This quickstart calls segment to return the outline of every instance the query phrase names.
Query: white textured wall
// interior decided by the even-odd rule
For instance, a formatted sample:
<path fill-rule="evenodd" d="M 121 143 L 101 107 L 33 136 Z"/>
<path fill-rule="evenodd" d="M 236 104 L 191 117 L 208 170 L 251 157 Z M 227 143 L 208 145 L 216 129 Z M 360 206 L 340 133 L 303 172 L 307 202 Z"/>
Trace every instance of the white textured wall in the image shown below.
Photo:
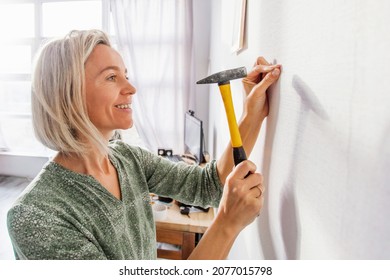
<path fill-rule="evenodd" d="M 265 184 L 268 188 L 265 207 L 260 218 L 240 235 L 229 258 L 304 259 L 390 259 L 390 36 L 390 2 L 385 0 L 367 1 L 346 0 L 342 1 L 280 0 L 265 1 L 247 0 L 247 48 L 237 55 L 230 52 L 232 10 L 230 1 L 212 0 L 210 72 L 215 72 L 226 68 L 242 66 L 250 67 L 257 56 L 261 55 L 270 61 L 276 61 L 284 66 L 278 85 L 271 89 L 271 112 L 251 158 L 259 167 L 265 178 Z M 210 87 L 210 108 L 209 149 L 214 156 L 219 156 L 229 139 L 228 129 L 218 89 Z M 239 82 L 232 84 L 237 116 L 241 114 L 241 86 Z"/>

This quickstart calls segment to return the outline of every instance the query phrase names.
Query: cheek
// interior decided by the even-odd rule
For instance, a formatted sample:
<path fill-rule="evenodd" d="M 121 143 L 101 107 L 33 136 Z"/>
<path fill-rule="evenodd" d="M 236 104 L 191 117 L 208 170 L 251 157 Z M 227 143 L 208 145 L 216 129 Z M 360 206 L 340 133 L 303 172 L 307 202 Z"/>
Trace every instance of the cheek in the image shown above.
<path fill-rule="evenodd" d="M 87 112 L 90 119 L 94 124 L 96 122 L 94 121 L 98 118 L 99 114 L 96 112 L 100 111 L 93 105 L 94 104 L 88 103 L 87 108 Z"/>
<path fill-rule="evenodd" d="M 112 101 L 109 97 L 110 96 L 100 91 L 96 90 L 92 92 L 90 90 L 88 95 L 87 93 L 86 97 L 87 111 L 89 117 L 91 121 L 95 124 L 104 118 L 105 118 L 109 111 Z"/>
<path fill-rule="evenodd" d="M 90 101 L 87 103 L 87 109 L 88 115 L 91 120 L 91 121 L 96 120 L 100 120 L 107 117 L 110 112 L 111 107 L 110 106 L 110 100 L 99 99 L 95 99 Z"/>

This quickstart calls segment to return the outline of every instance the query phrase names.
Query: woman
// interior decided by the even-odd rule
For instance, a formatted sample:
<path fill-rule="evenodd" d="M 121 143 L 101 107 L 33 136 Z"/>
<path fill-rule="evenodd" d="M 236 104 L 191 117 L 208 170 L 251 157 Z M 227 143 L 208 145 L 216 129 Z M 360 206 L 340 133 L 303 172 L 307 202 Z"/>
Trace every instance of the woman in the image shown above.
<path fill-rule="evenodd" d="M 38 139 L 46 146 L 58 152 L 28 187 L 8 213 L 8 228 L 17 259 L 156 259 L 155 228 L 148 193 L 171 197 L 187 204 L 220 207 L 215 219 L 189 258 L 196 259 L 222 259 L 226 257 L 237 235 L 259 215 L 263 202 L 262 175 L 255 173 L 256 167 L 251 161 L 245 161 L 233 170 L 232 154 L 230 145 L 220 160 L 211 162 L 204 168 L 172 163 L 140 148 L 130 146 L 118 140 L 111 140 L 116 129 L 129 129 L 133 124 L 131 104 L 136 90 L 128 80 L 124 63 L 120 55 L 111 46 L 106 34 L 97 30 L 71 32 L 63 39 L 50 42 L 41 50 L 35 66 L 32 101 L 34 130 Z M 279 77 L 280 65 L 270 66 L 263 58 L 259 58 L 253 70 L 244 81 L 244 87 L 247 93 L 244 116 L 240 124 L 244 146 L 249 155 L 256 140 L 262 121 L 269 113 L 265 91 Z"/>

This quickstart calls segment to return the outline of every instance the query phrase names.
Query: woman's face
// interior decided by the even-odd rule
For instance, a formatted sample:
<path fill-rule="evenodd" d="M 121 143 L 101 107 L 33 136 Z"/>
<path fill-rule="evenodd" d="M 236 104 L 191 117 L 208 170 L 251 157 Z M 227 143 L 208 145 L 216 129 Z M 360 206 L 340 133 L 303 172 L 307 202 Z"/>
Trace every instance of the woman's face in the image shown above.
<path fill-rule="evenodd" d="M 127 129 L 133 126 L 132 110 L 131 107 L 133 94 L 137 91 L 128 81 L 127 74 L 127 70 L 119 53 L 107 45 L 99 44 L 95 48 L 87 60 L 85 65 L 86 87 L 86 99 L 88 114 L 91 121 L 104 136 L 108 139 L 112 136 L 113 131 L 117 129 Z"/>

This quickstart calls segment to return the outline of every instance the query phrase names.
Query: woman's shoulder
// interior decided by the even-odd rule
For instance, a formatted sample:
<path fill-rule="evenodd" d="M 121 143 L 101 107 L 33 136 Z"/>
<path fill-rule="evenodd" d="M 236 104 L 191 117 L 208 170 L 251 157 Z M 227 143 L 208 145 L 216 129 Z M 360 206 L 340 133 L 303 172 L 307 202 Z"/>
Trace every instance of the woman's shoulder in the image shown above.
<path fill-rule="evenodd" d="M 8 220 L 19 215 L 31 215 L 31 213 L 36 211 L 40 209 L 40 205 L 46 205 L 50 204 L 50 195 L 46 195 L 51 192 L 55 194 L 54 188 L 58 183 L 49 167 L 49 169 L 46 168 L 52 165 L 50 161 L 41 171 L 27 186 L 24 190 L 19 196 L 8 211 Z"/>
<path fill-rule="evenodd" d="M 116 139 L 117 140 L 111 140 L 109 143 L 109 148 L 114 151 L 119 152 L 124 152 L 129 151 L 137 153 L 140 152 L 138 151 L 143 149 L 137 146 L 134 146 L 124 142 L 124 141 Z"/>
<path fill-rule="evenodd" d="M 82 179 L 76 176 L 82 176 L 68 170 L 53 161 L 49 161 L 42 169 L 38 175 L 31 181 L 18 198 L 15 203 L 15 205 L 39 205 L 43 204 L 48 205 L 57 198 L 65 199 L 65 194 L 69 193 L 70 186 L 75 182 L 78 182 Z"/>
<path fill-rule="evenodd" d="M 146 157 L 154 156 L 153 154 L 144 148 L 143 147 L 131 145 L 121 140 L 113 140 L 109 142 L 109 147 L 114 155 L 119 156 L 124 156 L 127 158 L 135 158 L 140 159 Z"/>
<path fill-rule="evenodd" d="M 142 147 L 130 145 L 120 140 L 116 140 L 110 142 L 109 146 L 111 151 L 111 156 L 115 161 L 123 163 L 128 169 L 140 168 L 146 173 L 150 172 L 153 173 L 156 168 L 172 168 L 172 163 L 167 160 L 163 160 L 162 157 L 157 155 Z"/>

